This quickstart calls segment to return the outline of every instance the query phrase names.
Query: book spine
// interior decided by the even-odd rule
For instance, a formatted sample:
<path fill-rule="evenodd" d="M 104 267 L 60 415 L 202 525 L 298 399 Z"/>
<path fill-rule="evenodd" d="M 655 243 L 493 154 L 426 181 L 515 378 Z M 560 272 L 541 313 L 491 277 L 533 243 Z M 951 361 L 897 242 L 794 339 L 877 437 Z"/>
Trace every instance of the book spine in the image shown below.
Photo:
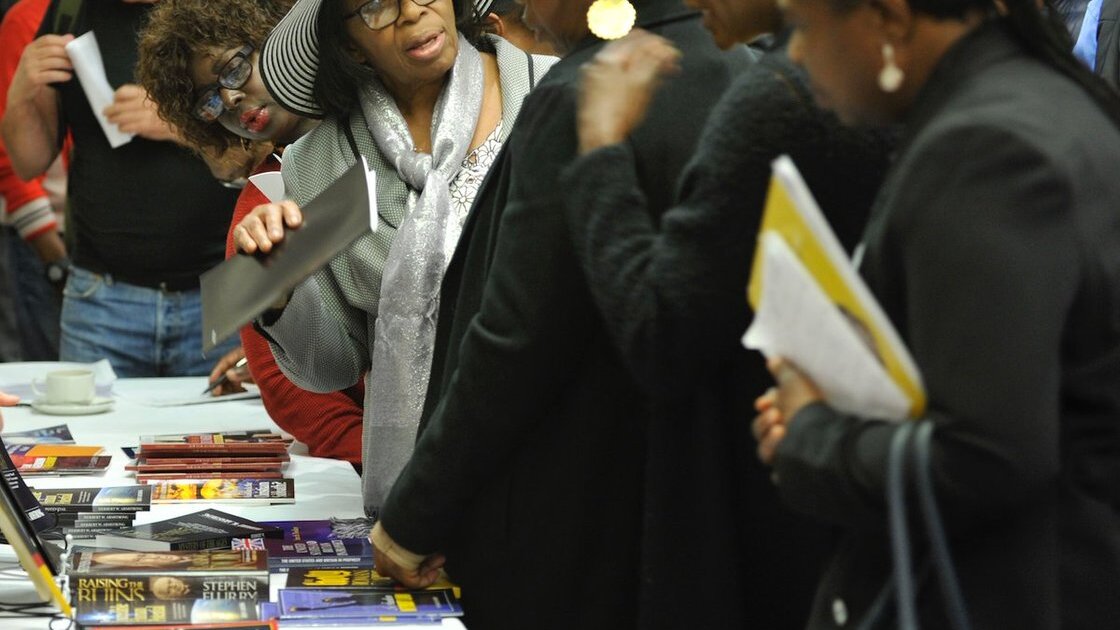
<path fill-rule="evenodd" d="M 197 473 L 177 472 L 155 473 L 137 473 L 136 480 L 141 483 L 151 480 L 156 481 L 186 479 L 242 479 L 250 476 L 255 479 L 282 479 L 282 473 L 273 471 L 247 470 L 233 470 L 226 472 L 201 472 Z"/>
<path fill-rule="evenodd" d="M 257 619 L 257 601 L 247 600 L 235 600 L 220 608 L 213 605 L 212 600 L 195 599 L 163 600 L 153 600 L 148 601 L 94 602 L 77 602 L 75 606 L 75 620 L 82 625 L 105 624 L 117 626 L 164 624 L 190 624 L 221 621 L 229 622 Z"/>

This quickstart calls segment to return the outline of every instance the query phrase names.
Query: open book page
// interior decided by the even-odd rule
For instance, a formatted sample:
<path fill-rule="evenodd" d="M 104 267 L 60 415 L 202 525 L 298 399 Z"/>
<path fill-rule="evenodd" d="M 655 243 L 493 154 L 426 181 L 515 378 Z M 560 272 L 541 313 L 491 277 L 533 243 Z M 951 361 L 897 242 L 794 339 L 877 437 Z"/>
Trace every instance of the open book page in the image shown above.
<path fill-rule="evenodd" d="M 925 411 L 926 397 L 920 374 L 906 347 L 866 285 L 856 271 L 836 238 L 793 163 L 786 155 L 773 162 L 773 173 L 748 290 L 748 298 L 757 313 L 766 308 L 773 309 L 779 306 L 764 304 L 769 299 L 787 299 L 786 293 L 775 284 L 785 280 L 776 280 L 768 284 L 766 267 L 775 255 L 775 245 L 765 245 L 768 232 L 780 238 L 808 276 L 816 289 L 842 320 L 847 320 L 849 330 L 857 330 L 878 367 L 903 395 L 908 403 L 904 413 L 892 415 L 896 418 L 916 417 Z M 778 352 L 764 346 L 750 346 L 768 355 L 783 354 L 804 370 L 820 385 L 829 378 L 839 378 L 845 382 L 855 380 L 852 374 L 839 373 L 828 376 L 814 372 L 793 355 Z M 829 344 L 824 330 L 811 329 L 797 334 L 809 336 L 800 343 Z M 772 323 L 779 328 L 768 332 L 768 340 L 780 335 L 785 338 L 791 335 L 781 320 Z M 855 414 L 884 418 L 882 409 L 848 410 Z M 840 406 L 830 395 L 829 402 Z M 790 273 L 781 271 L 783 278 Z M 855 400 L 863 399 L 853 394 Z"/>

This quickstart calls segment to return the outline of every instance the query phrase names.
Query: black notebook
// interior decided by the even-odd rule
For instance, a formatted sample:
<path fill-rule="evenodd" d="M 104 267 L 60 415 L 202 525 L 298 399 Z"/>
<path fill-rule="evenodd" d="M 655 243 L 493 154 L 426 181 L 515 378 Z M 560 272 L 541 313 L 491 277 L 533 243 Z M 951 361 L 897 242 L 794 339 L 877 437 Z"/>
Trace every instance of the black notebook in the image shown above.
<path fill-rule="evenodd" d="M 203 352 L 208 351 L 250 322 L 368 231 L 375 230 L 377 221 L 374 174 L 368 171 L 363 160 L 350 168 L 314 199 L 302 207 L 303 226 L 286 232 L 284 240 L 267 255 L 236 255 L 201 275 Z"/>

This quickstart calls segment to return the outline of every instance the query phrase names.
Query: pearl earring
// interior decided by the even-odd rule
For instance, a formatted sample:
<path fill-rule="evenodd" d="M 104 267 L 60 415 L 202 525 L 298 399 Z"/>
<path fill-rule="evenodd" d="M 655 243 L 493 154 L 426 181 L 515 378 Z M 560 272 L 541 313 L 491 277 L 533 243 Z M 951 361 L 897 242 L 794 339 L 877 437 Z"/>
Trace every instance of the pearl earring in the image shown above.
<path fill-rule="evenodd" d="M 630 32 L 636 20 L 636 10 L 628 0 L 596 0 L 589 8 L 587 15 L 589 30 L 601 39 L 610 40 L 621 38 Z"/>
<path fill-rule="evenodd" d="M 884 65 L 878 77 L 878 83 L 881 90 L 887 93 L 893 93 L 899 89 L 905 77 L 904 73 L 895 63 L 893 46 L 888 43 L 884 43 L 882 47 L 882 53 Z"/>

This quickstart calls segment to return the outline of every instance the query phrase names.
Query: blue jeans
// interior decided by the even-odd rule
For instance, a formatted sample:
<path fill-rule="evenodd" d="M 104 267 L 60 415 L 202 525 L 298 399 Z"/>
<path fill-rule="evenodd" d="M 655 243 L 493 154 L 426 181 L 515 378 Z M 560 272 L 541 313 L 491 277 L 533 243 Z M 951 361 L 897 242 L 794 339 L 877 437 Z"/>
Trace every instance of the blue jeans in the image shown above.
<path fill-rule="evenodd" d="M 56 291 L 46 279 L 44 265 L 32 247 L 10 228 L 6 228 L 9 247 L 9 259 L 14 279 L 14 306 L 19 327 L 22 361 L 55 361 L 59 359 L 60 315 L 61 300 Z"/>
<path fill-rule="evenodd" d="M 61 321 L 61 360 L 66 361 L 91 362 L 107 357 L 119 377 L 185 376 L 208 375 L 216 361 L 239 343 L 236 336 L 212 351 L 209 358 L 202 355 L 200 290 L 172 292 L 115 282 L 111 275 L 96 274 L 74 266 L 65 287 Z"/>

